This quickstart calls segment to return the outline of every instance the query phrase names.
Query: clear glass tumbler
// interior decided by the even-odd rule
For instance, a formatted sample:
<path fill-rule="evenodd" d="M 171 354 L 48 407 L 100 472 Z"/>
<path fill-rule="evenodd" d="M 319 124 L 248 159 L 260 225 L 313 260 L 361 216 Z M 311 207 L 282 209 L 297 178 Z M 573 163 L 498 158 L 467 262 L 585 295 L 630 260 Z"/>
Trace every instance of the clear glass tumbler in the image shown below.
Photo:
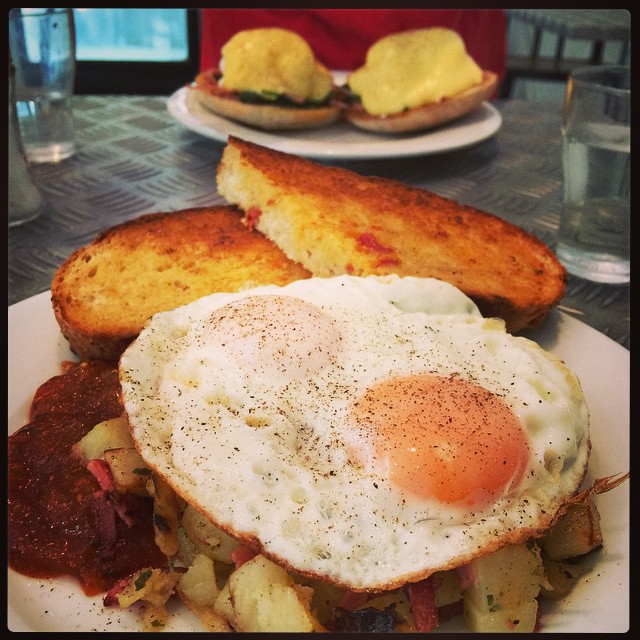
<path fill-rule="evenodd" d="M 9 39 L 11 56 L 16 69 L 15 84 L 17 113 L 25 152 L 30 162 L 57 162 L 72 156 L 75 151 L 73 111 L 72 104 L 75 76 L 75 29 L 72 9 L 54 8 L 19 9 L 13 8 L 9 15 Z"/>
<path fill-rule="evenodd" d="M 592 281 L 606 283 L 626 283 L 630 278 L 630 66 L 593 66 L 572 71 L 568 81 L 563 114 L 563 145 L 564 199 L 556 249 L 557 256 L 570 273 Z"/>

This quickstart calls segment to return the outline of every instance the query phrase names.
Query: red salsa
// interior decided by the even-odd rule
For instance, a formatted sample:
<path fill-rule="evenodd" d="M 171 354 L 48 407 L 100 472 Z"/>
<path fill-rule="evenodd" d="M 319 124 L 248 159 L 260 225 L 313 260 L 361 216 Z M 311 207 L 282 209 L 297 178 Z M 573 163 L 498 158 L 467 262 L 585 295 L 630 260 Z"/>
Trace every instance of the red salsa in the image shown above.
<path fill-rule="evenodd" d="M 94 595 L 106 590 L 118 580 L 146 566 L 166 566 L 166 558 L 154 543 L 152 499 L 129 494 L 115 497 L 102 490 L 95 477 L 71 453 L 71 447 L 99 422 L 120 416 L 123 410 L 116 365 L 92 362 L 72 366 L 64 373 L 49 380 L 38 389 L 31 406 L 29 423 L 8 438 L 8 564 L 17 572 L 36 578 L 48 578 L 70 575 L 78 579 L 87 595 Z M 119 517 L 118 512 L 126 512 L 127 518 Z"/>

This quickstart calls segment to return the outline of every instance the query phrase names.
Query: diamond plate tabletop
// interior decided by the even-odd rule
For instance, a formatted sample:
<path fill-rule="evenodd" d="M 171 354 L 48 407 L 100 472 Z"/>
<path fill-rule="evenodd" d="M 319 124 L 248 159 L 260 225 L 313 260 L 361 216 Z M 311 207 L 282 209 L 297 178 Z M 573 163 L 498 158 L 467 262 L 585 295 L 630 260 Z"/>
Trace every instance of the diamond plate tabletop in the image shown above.
<path fill-rule="evenodd" d="M 74 101 L 78 151 L 75 156 L 59 164 L 32 166 L 34 177 L 48 204 L 37 220 L 8 230 L 8 305 L 48 290 L 55 271 L 72 251 L 91 241 L 103 229 L 145 213 L 220 204 L 225 201 L 216 193 L 215 172 L 225 144 L 197 134 L 179 123 L 168 113 L 166 96 L 75 96 Z M 418 157 L 342 162 L 338 164 L 359 173 L 396 179 L 493 213 L 533 233 L 553 248 L 558 225 L 562 196 L 561 140 L 561 107 L 557 104 L 513 100 L 495 102 L 504 122 L 494 137 L 463 149 Z M 570 275 L 566 295 L 558 308 L 630 349 L 630 286 L 595 284 Z"/>

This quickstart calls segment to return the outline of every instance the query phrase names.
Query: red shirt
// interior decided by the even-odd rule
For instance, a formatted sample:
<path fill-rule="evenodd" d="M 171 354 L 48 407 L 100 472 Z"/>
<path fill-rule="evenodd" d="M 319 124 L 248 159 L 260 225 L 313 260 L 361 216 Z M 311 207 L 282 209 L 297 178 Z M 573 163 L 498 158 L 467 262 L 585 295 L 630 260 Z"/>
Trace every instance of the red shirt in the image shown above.
<path fill-rule="evenodd" d="M 236 33 L 249 28 L 278 27 L 290 29 L 304 38 L 312 48 L 318 60 L 332 70 L 351 70 L 363 66 L 367 49 L 378 39 L 391 33 L 419 28 L 439 26 L 455 30 L 464 40 L 469 54 L 483 70 L 495 71 L 501 80 L 504 73 L 506 57 L 506 22 L 504 10 L 440 9 L 201 9 L 201 50 L 200 69 L 204 70 L 218 66 L 221 47 Z"/>

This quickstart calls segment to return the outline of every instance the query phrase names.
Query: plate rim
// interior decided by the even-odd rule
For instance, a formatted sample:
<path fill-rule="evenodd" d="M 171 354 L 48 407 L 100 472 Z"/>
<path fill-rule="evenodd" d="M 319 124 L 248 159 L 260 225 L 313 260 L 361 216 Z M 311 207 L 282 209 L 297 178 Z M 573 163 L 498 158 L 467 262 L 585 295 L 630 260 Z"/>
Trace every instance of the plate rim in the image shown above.
<path fill-rule="evenodd" d="M 471 113 L 449 124 L 411 136 L 406 134 L 394 136 L 373 133 L 358 129 L 347 123 L 338 123 L 307 132 L 290 132 L 290 136 L 298 134 L 312 135 L 314 131 L 323 135 L 325 141 L 309 142 L 298 138 L 250 128 L 209 112 L 205 116 L 213 122 L 220 121 L 221 129 L 203 122 L 200 116 L 189 109 L 186 98 L 189 88 L 185 86 L 175 91 L 167 100 L 167 110 L 176 121 L 192 131 L 216 141 L 226 143 L 229 134 L 279 151 L 317 159 L 332 160 L 360 160 L 402 158 L 443 153 L 464 148 L 488 139 L 497 133 L 502 126 L 503 120 L 501 113 L 494 105 L 486 101 Z M 368 142 L 342 143 L 336 134 L 331 144 L 326 140 L 332 131 L 347 132 Z M 455 142 L 448 142 L 455 131 L 462 131 L 469 126 L 473 135 L 468 134 Z M 471 117 L 482 118 L 477 122 L 470 121 Z"/>

